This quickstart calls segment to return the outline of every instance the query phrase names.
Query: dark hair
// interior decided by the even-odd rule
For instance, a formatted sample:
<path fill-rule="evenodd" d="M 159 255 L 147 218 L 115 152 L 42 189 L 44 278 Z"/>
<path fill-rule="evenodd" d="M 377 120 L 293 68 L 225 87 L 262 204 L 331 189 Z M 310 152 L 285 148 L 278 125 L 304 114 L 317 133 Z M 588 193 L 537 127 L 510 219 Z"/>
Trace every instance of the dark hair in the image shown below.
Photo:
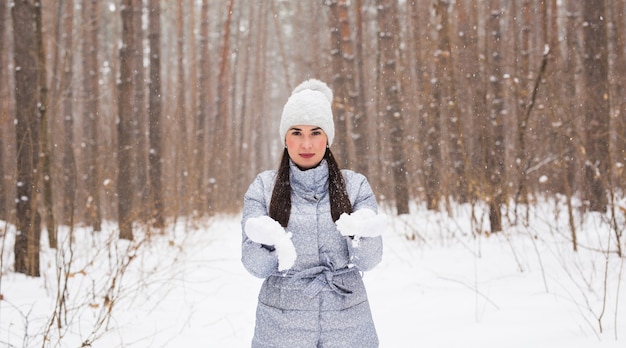
<path fill-rule="evenodd" d="M 290 162 L 287 149 L 285 147 L 277 174 L 270 204 L 269 216 L 280 223 L 285 228 L 288 224 L 291 208 Z M 332 221 L 337 221 L 342 213 L 352 213 L 353 209 L 347 193 L 345 181 L 337 163 L 329 148 L 327 148 L 324 157 L 327 161 L 329 172 L 329 196 Z"/>

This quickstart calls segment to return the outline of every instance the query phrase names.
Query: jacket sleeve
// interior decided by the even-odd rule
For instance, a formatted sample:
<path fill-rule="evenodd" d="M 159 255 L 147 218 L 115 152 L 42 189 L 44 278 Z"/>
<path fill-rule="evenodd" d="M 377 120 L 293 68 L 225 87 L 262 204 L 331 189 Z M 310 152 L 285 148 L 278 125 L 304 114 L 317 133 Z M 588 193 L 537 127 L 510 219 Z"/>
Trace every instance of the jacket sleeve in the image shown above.
<path fill-rule="evenodd" d="M 374 237 L 361 237 L 357 239 L 353 239 L 345 236 L 346 240 L 350 259 L 354 266 L 361 271 L 366 271 L 370 270 L 380 263 L 382 259 L 383 247 L 381 235 Z M 376 198 L 365 176 L 353 172 L 349 172 L 345 175 L 348 192 L 353 203 L 353 211 L 365 208 L 368 208 L 378 213 Z"/>
<path fill-rule="evenodd" d="M 252 241 L 248 238 L 244 230 L 245 222 L 249 218 L 268 215 L 268 202 L 265 195 L 266 189 L 266 185 L 261 174 L 259 174 L 249 187 L 244 197 L 242 218 L 241 222 L 242 242 L 242 262 L 247 271 L 258 278 L 265 278 L 269 276 L 278 269 L 278 258 L 274 250 L 263 245 Z"/>

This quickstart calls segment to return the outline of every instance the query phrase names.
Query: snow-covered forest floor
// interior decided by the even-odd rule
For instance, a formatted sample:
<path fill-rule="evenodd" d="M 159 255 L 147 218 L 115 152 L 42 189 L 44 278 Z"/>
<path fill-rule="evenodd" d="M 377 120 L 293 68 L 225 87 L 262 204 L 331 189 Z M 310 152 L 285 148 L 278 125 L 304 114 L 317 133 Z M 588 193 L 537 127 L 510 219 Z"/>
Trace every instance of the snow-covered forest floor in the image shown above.
<path fill-rule="evenodd" d="M 577 215 L 573 219 L 578 239 L 578 252 L 573 251 L 567 210 L 561 202 L 534 202 L 529 209 L 517 207 L 518 216 L 528 216 L 528 222 L 509 211 L 504 218 L 505 231 L 488 235 L 488 219 L 482 207 L 456 206 L 443 213 L 427 211 L 421 206 L 413 206 L 411 215 L 392 218 L 391 225 L 385 233 L 383 263 L 364 276 L 382 348 L 413 347 L 502 347 L 567 348 L 623 347 L 626 343 L 626 292 L 624 260 L 616 255 L 616 235 L 620 233 L 624 247 L 624 212 Z M 58 233 L 64 246 L 58 250 L 49 249 L 44 234 L 41 257 L 41 278 L 30 278 L 12 272 L 15 227 L 0 221 L 2 271 L 0 282 L 0 347 L 249 347 L 253 332 L 256 300 L 261 281 L 248 274 L 240 263 L 240 217 L 232 214 L 201 221 L 175 221 L 163 234 L 147 239 L 145 231 L 136 231 L 135 242 L 116 240 L 116 224 L 105 225 L 103 231 L 95 234 L 83 228 L 75 228 L 71 244 L 68 229 L 63 227 Z"/>

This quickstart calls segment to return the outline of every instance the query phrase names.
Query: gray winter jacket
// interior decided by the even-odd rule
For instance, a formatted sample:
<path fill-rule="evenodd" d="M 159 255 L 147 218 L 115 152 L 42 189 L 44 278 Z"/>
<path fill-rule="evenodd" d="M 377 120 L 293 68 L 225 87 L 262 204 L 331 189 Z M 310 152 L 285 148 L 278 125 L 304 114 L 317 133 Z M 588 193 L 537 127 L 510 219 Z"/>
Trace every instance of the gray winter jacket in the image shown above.
<path fill-rule="evenodd" d="M 328 167 L 325 160 L 317 167 L 303 171 L 291 163 L 290 179 L 292 190 L 292 202 L 290 219 L 286 231 L 293 233 L 292 240 L 297 252 L 297 258 L 294 265 L 289 271 L 279 272 L 276 254 L 259 244 L 249 240 L 244 231 L 242 245 L 242 263 L 253 276 L 265 278 L 259 296 L 252 348 L 269 347 L 334 347 L 359 348 L 378 347 L 378 340 L 371 314 L 366 292 L 360 272 L 370 270 L 380 262 L 382 257 L 382 237 L 361 238 L 357 241 L 341 235 L 331 217 L 328 190 Z M 252 183 L 245 195 L 242 222 L 242 231 L 248 218 L 268 215 L 276 171 L 261 172 Z M 355 211 L 364 208 L 378 210 L 375 197 L 367 180 L 363 175 L 347 170 L 343 171 L 349 197 Z"/>

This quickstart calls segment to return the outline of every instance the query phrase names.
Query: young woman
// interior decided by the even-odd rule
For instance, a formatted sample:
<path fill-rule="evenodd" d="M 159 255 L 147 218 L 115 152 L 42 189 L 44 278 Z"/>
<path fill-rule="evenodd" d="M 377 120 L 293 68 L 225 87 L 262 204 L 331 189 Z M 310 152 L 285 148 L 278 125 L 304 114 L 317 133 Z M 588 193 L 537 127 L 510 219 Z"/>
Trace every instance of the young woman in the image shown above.
<path fill-rule="evenodd" d="M 283 110 L 279 129 L 281 141 L 285 147 L 279 169 L 259 173 L 245 194 L 242 221 L 242 263 L 253 276 L 265 279 L 259 294 L 254 337 L 252 343 L 252 348 L 271 347 L 335 347 L 358 348 L 378 347 L 378 340 L 361 274 L 377 265 L 382 259 L 382 241 L 381 234 L 386 226 L 386 215 L 378 214 L 376 200 L 368 181 L 363 175 L 347 170 L 340 171 L 330 149 L 335 134 L 331 106 L 333 95 L 329 87 L 319 80 L 312 79 L 304 82 L 294 89 Z"/>

